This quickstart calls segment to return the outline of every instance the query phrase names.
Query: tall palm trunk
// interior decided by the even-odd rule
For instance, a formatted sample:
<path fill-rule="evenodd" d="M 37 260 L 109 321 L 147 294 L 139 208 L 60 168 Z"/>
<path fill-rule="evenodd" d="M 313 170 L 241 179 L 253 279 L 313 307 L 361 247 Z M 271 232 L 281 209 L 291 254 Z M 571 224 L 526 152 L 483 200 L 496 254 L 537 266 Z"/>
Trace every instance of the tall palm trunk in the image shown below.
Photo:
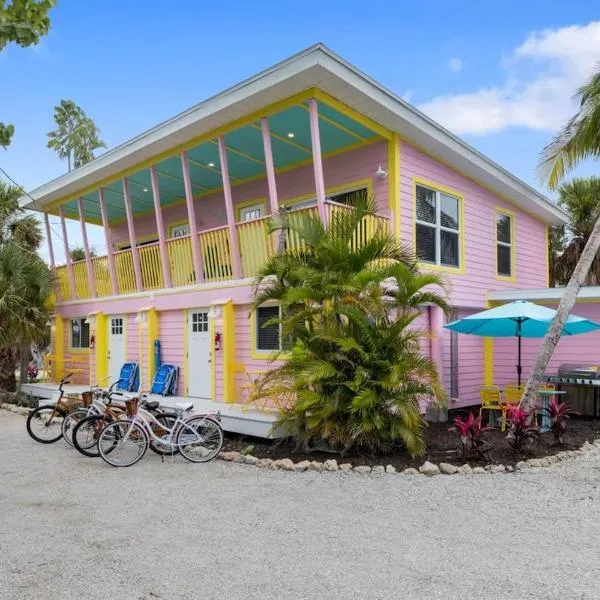
<path fill-rule="evenodd" d="M 528 381 L 524 395 L 521 402 L 525 408 L 529 410 L 535 406 L 536 392 L 540 385 L 548 363 L 560 338 L 563 327 L 575 303 L 578 294 L 587 277 L 595 257 L 600 247 L 600 217 L 596 222 L 568 284 L 564 290 L 555 316 L 545 336 L 537 356 L 532 373 Z"/>
<path fill-rule="evenodd" d="M 0 346 L 0 390 L 8 392 L 15 392 L 17 388 L 17 384 L 15 374 L 17 363 L 17 355 L 13 346 L 9 345 Z"/>

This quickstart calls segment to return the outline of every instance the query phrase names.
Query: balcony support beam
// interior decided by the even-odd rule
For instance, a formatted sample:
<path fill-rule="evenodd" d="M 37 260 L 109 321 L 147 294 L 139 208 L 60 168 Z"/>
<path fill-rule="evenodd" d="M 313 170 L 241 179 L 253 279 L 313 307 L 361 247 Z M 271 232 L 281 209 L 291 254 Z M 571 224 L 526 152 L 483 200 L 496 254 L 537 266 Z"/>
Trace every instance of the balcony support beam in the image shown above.
<path fill-rule="evenodd" d="M 321 148 L 320 139 L 318 110 L 317 101 L 313 98 L 308 100 L 312 150 L 314 174 L 318 212 L 323 224 L 327 224 L 327 211 L 325 189 Z"/>
<path fill-rule="evenodd" d="M 44 212 L 44 219 L 48 250 L 49 256 L 49 260 L 51 269 L 55 269 L 55 261 L 53 248 L 53 244 L 51 235 L 51 231 L 48 213 Z"/>
<path fill-rule="evenodd" d="M 131 200 L 129 189 L 128 181 L 126 177 L 124 177 L 122 182 L 128 229 L 133 264 L 136 289 L 139 292 L 143 291 L 143 282 L 139 256 L 136 239 Z"/>
<path fill-rule="evenodd" d="M 182 170 L 184 183 L 188 220 L 190 231 L 190 240 L 192 253 L 192 257 L 195 274 L 195 279 L 196 283 L 203 283 L 204 279 L 202 259 L 195 209 L 193 194 L 193 189 L 190 172 L 189 163 L 187 152 L 181 152 L 181 158 Z"/>
<path fill-rule="evenodd" d="M 268 119 L 265 117 L 261 119 L 261 126 L 266 169 L 269 195 L 270 211 L 271 215 L 275 215 L 279 212 L 278 196 L 276 183 L 275 170 L 272 150 L 270 132 Z"/>
<path fill-rule="evenodd" d="M 59 206 L 58 210 L 61 223 L 61 230 L 62 230 L 65 259 L 71 295 L 71 299 L 77 299 L 76 287 L 75 282 L 73 267 L 70 254 L 65 218 L 62 206 Z"/>
<path fill-rule="evenodd" d="M 157 229 L 159 241 L 159 249 L 161 257 L 163 280 L 166 288 L 171 288 L 172 284 L 170 267 L 170 263 L 166 241 L 160 196 L 159 180 L 157 171 L 154 165 L 150 167 L 151 181 L 156 220 Z"/>
<path fill-rule="evenodd" d="M 99 190 L 99 202 L 101 211 L 102 221 L 104 232 L 105 240 L 109 269 L 109 273 L 112 295 L 116 295 L 119 293 L 114 254 L 112 240 L 112 236 L 108 219 L 106 203 L 104 196 L 104 191 L 101 187 Z"/>
<path fill-rule="evenodd" d="M 223 136 L 219 136 L 218 141 L 224 197 L 226 210 L 230 241 L 230 244 L 233 278 L 238 279 L 242 277 L 241 261 L 238 238 L 235 219 L 228 165 L 226 145 Z"/>
<path fill-rule="evenodd" d="M 80 196 L 77 200 L 79 216 L 82 232 L 82 237 L 84 249 L 87 272 L 90 295 L 92 297 L 96 297 L 96 287 L 95 276 L 89 248 L 86 224 L 85 220 L 83 200 Z"/>

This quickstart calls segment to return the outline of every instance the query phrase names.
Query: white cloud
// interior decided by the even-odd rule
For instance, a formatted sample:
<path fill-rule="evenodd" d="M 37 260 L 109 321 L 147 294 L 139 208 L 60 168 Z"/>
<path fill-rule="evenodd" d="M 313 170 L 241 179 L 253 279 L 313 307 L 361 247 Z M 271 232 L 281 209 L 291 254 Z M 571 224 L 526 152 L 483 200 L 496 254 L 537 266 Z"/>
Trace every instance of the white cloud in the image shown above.
<path fill-rule="evenodd" d="M 463 94 L 439 96 L 421 104 L 418 108 L 454 132 L 460 134 L 485 134 L 499 131 L 511 126 L 521 126 L 539 130 L 555 131 L 574 113 L 576 106 L 573 97 L 579 87 L 588 80 L 600 62 L 600 21 L 580 26 L 573 26 L 531 33 L 523 43 L 512 52 L 509 59 L 501 58 L 501 64 L 505 66 L 507 73 L 504 83 L 496 87 L 489 87 Z"/>
<path fill-rule="evenodd" d="M 463 67 L 463 60 L 457 57 L 454 57 L 449 60 L 448 65 L 448 66 L 452 72 L 459 72 L 461 71 Z"/>

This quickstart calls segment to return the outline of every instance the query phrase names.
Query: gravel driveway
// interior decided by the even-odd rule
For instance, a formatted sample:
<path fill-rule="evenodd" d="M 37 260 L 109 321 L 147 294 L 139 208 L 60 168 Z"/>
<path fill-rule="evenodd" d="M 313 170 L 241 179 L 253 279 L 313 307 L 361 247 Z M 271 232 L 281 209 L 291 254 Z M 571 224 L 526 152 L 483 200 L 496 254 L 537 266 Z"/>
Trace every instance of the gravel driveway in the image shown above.
<path fill-rule="evenodd" d="M 24 417 L 0 412 L 0 599 L 84 600 L 121 598 L 135 600 L 292 599 L 296 600 L 424 598 L 457 599 L 599 599 L 600 555 L 600 449 L 576 460 L 523 474 L 421 477 L 274 472 L 221 461 L 199 466 L 180 459 L 163 463 L 153 454 L 131 469 L 115 469 L 95 459 L 85 459 L 62 442 L 49 446 L 38 445 L 26 435 Z"/>

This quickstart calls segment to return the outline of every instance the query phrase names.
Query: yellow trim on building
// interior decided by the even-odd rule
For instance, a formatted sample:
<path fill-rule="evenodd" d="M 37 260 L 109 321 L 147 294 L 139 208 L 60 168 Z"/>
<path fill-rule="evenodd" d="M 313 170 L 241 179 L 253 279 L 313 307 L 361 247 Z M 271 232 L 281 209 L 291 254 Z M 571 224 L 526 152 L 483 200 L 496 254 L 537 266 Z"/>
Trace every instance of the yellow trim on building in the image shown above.
<path fill-rule="evenodd" d="M 223 401 L 231 403 L 236 402 L 236 377 L 235 346 L 236 342 L 235 331 L 235 322 L 234 305 L 230 299 L 221 305 L 223 324 L 222 355 L 223 357 Z"/>
<path fill-rule="evenodd" d="M 388 141 L 388 203 L 392 215 L 394 232 L 397 240 L 401 239 L 401 208 L 400 185 L 400 147 L 398 135 L 394 133 L 391 140 Z"/>
<path fill-rule="evenodd" d="M 512 282 L 516 282 L 516 255 L 517 251 L 516 238 L 516 214 L 512 211 L 499 206 L 494 206 L 494 230 L 496 243 L 495 246 L 495 276 L 498 281 Z M 511 229 L 510 231 L 511 239 L 511 243 L 510 247 L 511 253 L 510 257 L 511 263 L 511 276 L 502 275 L 498 273 L 498 260 L 497 245 L 498 243 L 496 217 L 498 213 L 509 217 Z"/>
<path fill-rule="evenodd" d="M 250 349 L 251 359 L 270 361 L 277 359 L 285 359 L 290 357 L 290 352 L 281 350 L 257 350 L 257 331 L 256 310 L 252 309 L 250 313 Z M 260 305 L 265 307 L 278 305 L 278 302 L 274 301 L 268 301 Z M 282 346 L 281 339 L 280 340 L 280 347 Z M 281 336 L 281 329 L 280 331 L 280 338 Z"/>
<path fill-rule="evenodd" d="M 255 205 L 261 205 L 263 209 L 263 213 L 262 216 L 267 216 L 266 214 L 267 198 L 263 196 L 252 200 L 248 200 L 243 202 L 238 203 L 234 205 L 235 211 L 235 216 L 236 222 L 241 222 L 241 211 L 245 208 Z"/>
<path fill-rule="evenodd" d="M 213 401 L 217 401 L 216 384 L 216 365 L 215 336 L 216 326 L 214 318 L 209 318 L 209 353 L 211 364 L 211 397 Z"/>
<path fill-rule="evenodd" d="M 173 238 L 173 230 L 178 227 L 180 227 L 186 225 L 187 225 L 189 229 L 189 221 L 186 219 L 182 219 L 184 220 L 180 220 L 173 222 L 169 223 L 167 228 L 168 230 L 168 237 L 169 239 Z"/>
<path fill-rule="evenodd" d="M 188 338 L 189 334 L 188 327 L 189 310 L 184 308 L 183 313 L 183 326 L 184 330 L 183 335 L 183 352 L 184 356 L 183 373 L 183 387 L 184 397 L 188 397 L 188 372 L 189 350 L 189 342 Z"/>
<path fill-rule="evenodd" d="M 417 224 L 416 205 L 416 190 L 417 184 L 439 192 L 447 194 L 459 200 L 459 216 L 460 220 L 459 229 L 459 267 L 455 267 L 443 265 L 439 265 L 426 262 L 418 262 L 420 268 L 429 271 L 444 272 L 456 274 L 464 274 L 466 271 L 465 225 L 464 212 L 465 199 L 463 194 L 457 190 L 445 186 L 434 181 L 425 179 L 418 177 L 412 177 L 413 189 L 413 197 L 412 201 L 413 209 L 413 247 L 416 252 L 416 228 Z"/>
<path fill-rule="evenodd" d="M 550 286 L 550 256 L 549 258 L 550 250 L 550 227 L 546 224 L 545 231 L 546 229 L 545 250 L 545 254 L 546 262 L 545 260 L 546 270 L 546 287 L 549 288 Z"/>
<path fill-rule="evenodd" d="M 107 383 L 108 379 L 108 330 L 107 317 L 103 312 L 98 312 L 93 315 L 95 323 L 94 327 L 95 333 L 95 355 L 96 385 L 103 385 Z"/>
<path fill-rule="evenodd" d="M 51 334 L 53 335 L 54 363 L 54 370 L 53 368 L 54 379 L 59 380 L 64 377 L 64 361 L 65 357 L 64 348 L 64 319 L 59 315 L 55 315 L 53 325 L 51 329 Z"/>
<path fill-rule="evenodd" d="M 156 364 L 154 346 L 154 342 L 159 336 L 159 315 L 155 308 L 150 308 L 147 312 L 147 316 L 146 320 L 147 326 L 147 349 L 147 389 L 150 390 L 153 379 L 156 369 Z"/>
<path fill-rule="evenodd" d="M 371 197 L 373 193 L 373 184 L 372 179 L 368 178 L 351 181 L 337 186 L 333 186 L 326 188 L 325 193 L 326 197 L 337 194 L 366 188 L 368 197 Z M 285 199 L 280 198 L 279 201 L 280 205 L 291 206 L 301 202 L 314 199 L 316 204 L 316 191 Z"/>

